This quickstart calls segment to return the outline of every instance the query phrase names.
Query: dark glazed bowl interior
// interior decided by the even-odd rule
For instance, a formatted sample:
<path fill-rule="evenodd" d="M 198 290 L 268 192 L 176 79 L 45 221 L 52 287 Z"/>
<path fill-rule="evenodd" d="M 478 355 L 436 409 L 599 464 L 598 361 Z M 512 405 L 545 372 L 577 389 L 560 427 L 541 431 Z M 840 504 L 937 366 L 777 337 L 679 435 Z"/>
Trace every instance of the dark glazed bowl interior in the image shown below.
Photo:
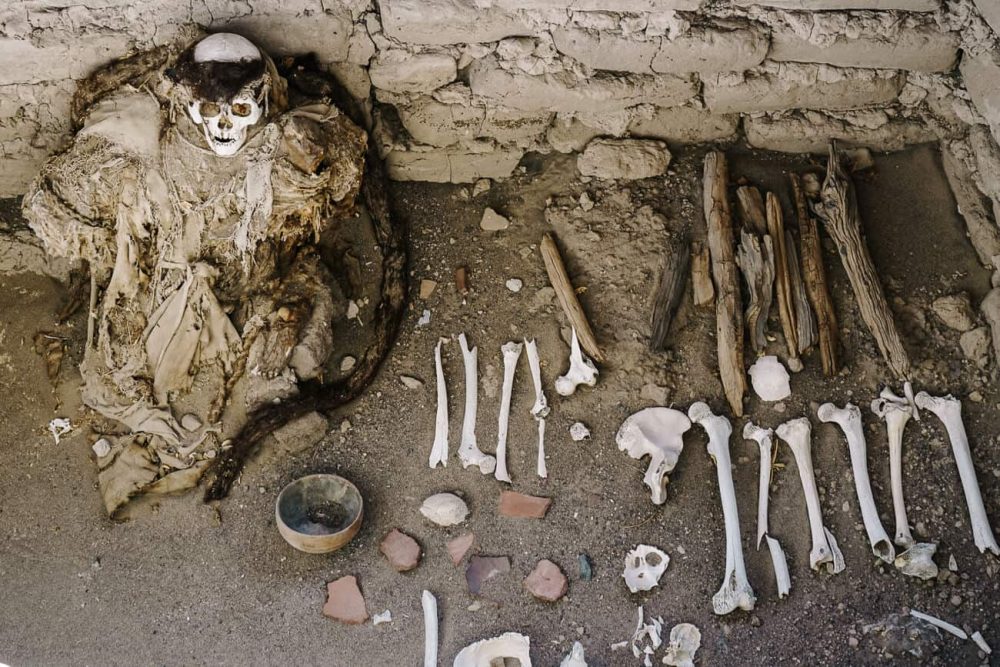
<path fill-rule="evenodd" d="M 357 533 L 363 513 L 363 501 L 357 488 L 349 481 L 336 475 L 326 474 L 316 474 L 303 477 L 286 486 L 279 495 L 276 504 L 276 518 L 281 535 L 295 548 L 312 553 L 322 553 L 335 550 L 348 542 Z"/>

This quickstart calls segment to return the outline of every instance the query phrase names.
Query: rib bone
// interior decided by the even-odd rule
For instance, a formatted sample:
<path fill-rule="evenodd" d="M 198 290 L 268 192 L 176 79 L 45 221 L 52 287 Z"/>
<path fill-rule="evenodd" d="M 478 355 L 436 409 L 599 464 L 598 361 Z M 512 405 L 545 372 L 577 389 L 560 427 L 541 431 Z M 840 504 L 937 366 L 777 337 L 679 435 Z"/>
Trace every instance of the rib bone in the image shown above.
<path fill-rule="evenodd" d="M 772 463 L 773 437 L 774 433 L 772 429 L 766 429 L 756 425 L 752 422 L 747 422 L 743 430 L 743 439 L 756 441 L 760 450 L 760 461 L 757 524 L 757 549 L 759 550 L 762 539 L 768 531 L 768 498 Z"/>
<path fill-rule="evenodd" d="M 921 391 L 915 398 L 916 407 L 933 412 L 945 425 L 959 472 L 969 512 L 975 543 L 981 553 L 988 549 L 995 555 L 1000 555 L 1000 550 L 992 530 L 985 510 L 972 459 L 967 435 L 961 415 L 961 401 L 953 396 L 935 397 Z"/>
<path fill-rule="evenodd" d="M 517 362 L 520 356 L 523 344 L 514 342 L 509 342 L 501 346 L 504 360 L 504 377 L 498 427 L 498 441 L 496 453 L 497 463 L 494 477 L 498 480 L 509 482 L 511 481 L 506 464 L 506 449 L 512 389 Z"/>
<path fill-rule="evenodd" d="M 713 597 L 713 612 L 718 615 L 728 614 L 738 608 L 749 611 L 754 608 L 756 598 L 747 578 L 742 551 L 738 510 L 732 476 L 729 443 L 732 427 L 727 418 L 713 414 L 708 405 L 702 402 L 696 402 L 689 407 L 688 415 L 692 422 L 700 424 L 709 436 L 708 453 L 715 461 L 726 530 L 726 568 L 722 586 Z"/>
<path fill-rule="evenodd" d="M 574 393 L 578 385 L 583 384 L 589 386 L 596 386 L 597 378 L 599 373 L 593 362 L 582 353 L 575 328 L 572 328 L 570 366 L 566 374 L 557 378 L 555 382 L 556 392 L 563 396 L 569 396 Z"/>
<path fill-rule="evenodd" d="M 474 347 L 470 350 L 468 346 L 466 337 L 464 333 L 459 335 L 459 342 L 462 350 L 465 373 L 466 397 L 462 436 L 458 455 L 464 469 L 472 465 L 478 466 L 482 474 L 492 474 L 496 468 L 496 458 L 479 450 L 475 433 L 478 405 L 478 380 L 477 376 L 478 356 L 478 348 Z"/>
<path fill-rule="evenodd" d="M 538 422 L 538 450 L 536 467 L 538 476 L 542 478 L 547 478 L 547 473 L 544 449 L 545 417 L 549 414 L 550 410 L 542 388 L 541 380 L 540 361 L 535 340 L 527 341 L 525 343 L 536 398 L 531 413 Z"/>
<path fill-rule="evenodd" d="M 895 558 L 895 550 L 879 518 L 872 491 L 866 461 L 867 450 L 860 409 L 848 402 L 844 408 L 838 408 L 832 403 L 824 403 L 818 409 L 817 415 L 820 420 L 827 423 L 834 422 L 842 429 L 847 439 L 858 498 L 866 531 L 874 554 L 887 563 L 892 563 Z"/>
<path fill-rule="evenodd" d="M 836 558 L 834 550 L 828 539 L 829 532 L 824 528 L 811 457 L 811 428 L 808 418 L 802 417 L 784 423 L 776 429 L 777 436 L 788 444 L 794 455 L 805 497 L 812 538 L 812 549 L 810 553 L 810 567 L 815 570 L 823 566 L 831 573 L 839 573 L 843 568 L 843 563 Z"/>
<path fill-rule="evenodd" d="M 878 399 L 873 400 L 871 406 L 872 412 L 885 421 L 887 427 L 892 494 L 896 527 L 894 541 L 896 545 L 907 549 L 913 546 L 914 542 L 908 522 L 902 485 L 902 436 L 907 423 L 914 412 L 914 406 L 907 399 L 899 397 L 887 389 L 883 389 Z"/>
<path fill-rule="evenodd" d="M 424 667 L 437 667 L 438 639 L 438 630 L 437 601 L 434 595 L 425 589 L 422 594 L 422 606 L 424 618 L 425 632 Z"/>
<path fill-rule="evenodd" d="M 441 348 L 442 342 L 440 338 L 435 348 L 436 383 L 437 391 L 437 407 L 435 427 L 435 437 L 429 459 L 429 467 L 433 469 L 440 465 L 447 467 L 448 449 L 448 431 L 449 427 L 447 407 L 447 393 L 441 358 Z"/>

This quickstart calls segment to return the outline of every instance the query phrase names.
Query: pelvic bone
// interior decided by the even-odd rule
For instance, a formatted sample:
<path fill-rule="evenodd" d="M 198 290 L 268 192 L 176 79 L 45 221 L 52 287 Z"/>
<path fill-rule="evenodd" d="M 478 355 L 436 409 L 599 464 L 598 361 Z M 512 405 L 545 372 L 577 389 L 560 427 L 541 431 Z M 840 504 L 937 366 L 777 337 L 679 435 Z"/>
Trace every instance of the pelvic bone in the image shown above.
<path fill-rule="evenodd" d="M 570 366 L 565 375 L 558 377 L 555 382 L 556 391 L 563 396 L 571 396 L 580 384 L 591 386 L 596 384 L 599 373 L 593 362 L 582 354 L 575 328 L 572 328 Z"/>
<path fill-rule="evenodd" d="M 468 346 L 465 333 L 458 335 L 463 357 L 465 373 L 466 397 L 461 444 L 458 451 L 458 455 L 464 469 L 472 465 L 478 466 L 482 474 L 492 474 L 496 468 L 496 458 L 486 454 L 479 450 L 475 433 L 478 405 L 478 379 L 477 375 L 478 353 L 478 348 L 474 347 L 470 350 Z"/>
<path fill-rule="evenodd" d="M 988 549 L 995 555 L 1000 555 L 1000 550 L 987 517 L 973 464 L 967 435 L 961 415 L 961 402 L 949 394 L 943 397 L 934 397 L 924 392 L 919 392 L 915 398 L 916 407 L 933 412 L 945 425 L 956 461 L 962 483 L 971 521 L 975 543 L 981 553 Z"/>
<path fill-rule="evenodd" d="M 437 391 L 437 407 L 435 427 L 435 436 L 429 459 L 429 467 L 433 469 L 440 465 L 447 467 L 448 449 L 448 433 L 449 427 L 447 407 L 447 394 L 441 356 L 441 348 L 442 342 L 439 338 L 435 351 L 436 383 Z"/>
<path fill-rule="evenodd" d="M 517 659 L 522 667 L 531 667 L 530 650 L 530 638 L 519 633 L 507 632 L 497 637 L 478 641 L 462 649 L 455 658 L 453 667 L 489 667 L 499 661 L 502 665 L 505 658 Z"/>
<path fill-rule="evenodd" d="M 777 436 L 788 444 L 794 455 L 805 497 L 810 525 L 812 541 L 812 549 L 810 553 L 810 567 L 815 570 L 824 565 L 830 573 L 839 573 L 843 568 L 843 563 L 836 557 L 838 554 L 828 540 L 828 536 L 833 537 L 824 527 L 811 457 L 811 428 L 808 418 L 802 417 L 784 423 L 776 429 Z"/>
<path fill-rule="evenodd" d="M 707 404 L 698 401 L 690 406 L 688 414 L 691 421 L 700 424 L 709 436 L 708 452 L 715 462 L 726 527 L 726 568 L 722 586 L 713 597 L 713 611 L 718 615 L 728 614 L 738 608 L 749 611 L 754 608 L 756 597 L 747 579 L 740 538 L 740 527 L 731 467 L 729 440 L 732 431 L 730 421 L 724 417 L 713 414 Z"/>
<path fill-rule="evenodd" d="M 525 341 L 530 369 L 536 397 L 531 413 L 538 422 L 538 449 L 536 469 L 538 477 L 547 478 L 544 447 L 545 423 L 545 417 L 549 414 L 550 409 L 543 391 L 541 381 L 540 362 L 535 340 Z"/>
<path fill-rule="evenodd" d="M 667 475 L 674 467 L 683 448 L 683 435 L 691 426 L 690 420 L 680 411 L 663 407 L 654 407 L 644 409 L 628 417 L 623 423 L 616 436 L 616 442 L 619 449 L 628 453 L 630 457 L 638 460 L 646 455 L 650 455 L 650 462 L 644 477 L 644 483 L 649 487 L 654 504 L 663 504 L 666 499 L 665 487 L 668 481 Z"/>
<path fill-rule="evenodd" d="M 768 500 L 772 461 L 773 437 L 774 433 L 772 429 L 766 429 L 758 426 L 748 421 L 743 430 L 743 439 L 756 441 L 759 446 L 760 456 L 757 525 L 757 549 L 759 549 L 762 539 L 768 530 Z"/>
<path fill-rule="evenodd" d="M 880 521 L 872 492 L 866 461 L 867 450 L 860 409 L 848 402 L 842 410 L 831 403 L 824 403 L 819 407 L 817 415 L 820 420 L 827 423 L 834 422 L 842 429 L 847 439 L 857 494 L 867 535 L 874 554 L 887 563 L 892 563 L 895 558 L 895 551 L 889 538 Z"/>
<path fill-rule="evenodd" d="M 509 482 L 511 481 L 506 464 L 506 449 L 512 389 L 517 362 L 520 356 L 523 345 L 521 343 L 509 342 L 501 346 L 504 360 L 504 377 L 498 427 L 498 441 L 496 453 L 497 463 L 494 477 L 498 480 Z"/>
<path fill-rule="evenodd" d="M 908 549 L 914 544 L 907 518 L 902 483 L 902 437 L 906 424 L 914 413 L 914 406 L 907 398 L 899 397 L 886 388 L 881 392 L 880 398 L 873 400 L 871 406 L 872 412 L 885 421 L 887 429 L 892 493 L 896 527 L 894 540 L 895 544 Z"/>
<path fill-rule="evenodd" d="M 650 590 L 658 584 L 660 578 L 669 565 L 670 559 L 669 555 L 657 548 L 649 545 L 638 545 L 628 553 L 625 559 L 625 565 L 622 575 L 631 593 Z"/>

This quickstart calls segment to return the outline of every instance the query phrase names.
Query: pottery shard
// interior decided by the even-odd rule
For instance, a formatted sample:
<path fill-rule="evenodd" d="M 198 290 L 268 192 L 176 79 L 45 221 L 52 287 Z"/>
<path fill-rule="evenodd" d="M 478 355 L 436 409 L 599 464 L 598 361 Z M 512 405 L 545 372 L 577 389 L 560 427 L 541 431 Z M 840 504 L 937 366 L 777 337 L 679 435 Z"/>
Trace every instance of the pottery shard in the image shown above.
<path fill-rule="evenodd" d="M 452 540 L 447 543 L 446 548 L 449 556 L 454 565 L 457 566 L 474 543 L 475 537 L 473 533 L 467 533 Z"/>
<path fill-rule="evenodd" d="M 356 578 L 352 576 L 346 576 L 328 583 L 328 597 L 323 609 L 323 615 L 346 624 L 360 624 L 365 622 L 368 618 L 365 601 L 358 586 Z"/>
<path fill-rule="evenodd" d="M 537 599 L 549 602 L 555 602 L 565 595 L 568 589 L 568 583 L 567 579 L 558 566 L 547 559 L 542 559 L 524 581 L 525 588 Z"/>
<path fill-rule="evenodd" d="M 419 544 L 411 537 L 401 532 L 397 529 L 393 529 L 382 541 L 379 548 L 381 552 L 398 572 L 404 572 L 414 569 L 420 561 L 421 551 Z"/>
<path fill-rule="evenodd" d="M 510 568 L 509 558 L 505 556 L 497 557 L 489 557 L 473 556 L 470 560 L 466 572 L 466 579 L 469 592 L 474 595 L 478 594 L 483 583 L 502 573 L 509 572 Z"/>
<path fill-rule="evenodd" d="M 545 516 L 552 501 L 550 498 L 532 496 L 510 491 L 501 492 L 499 509 L 501 515 L 514 518 L 531 518 L 540 519 Z"/>

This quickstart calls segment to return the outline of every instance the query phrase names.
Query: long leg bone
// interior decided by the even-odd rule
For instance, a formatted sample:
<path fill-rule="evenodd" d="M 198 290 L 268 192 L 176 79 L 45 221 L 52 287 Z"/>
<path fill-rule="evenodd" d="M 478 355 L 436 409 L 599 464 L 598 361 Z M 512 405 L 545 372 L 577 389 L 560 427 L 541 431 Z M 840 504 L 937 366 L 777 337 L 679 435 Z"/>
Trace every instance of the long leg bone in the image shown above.
<path fill-rule="evenodd" d="M 1000 555 L 1000 550 L 987 517 L 971 456 L 968 438 L 961 415 L 961 401 L 953 396 L 935 397 L 921 391 L 915 398 L 916 407 L 933 412 L 945 425 L 959 472 L 969 512 L 975 543 L 981 553 L 988 549 L 995 555 Z"/>
<path fill-rule="evenodd" d="M 463 421 L 462 438 L 458 453 L 459 458 L 464 469 L 472 465 L 478 466 L 482 474 L 492 474 L 496 468 L 496 458 L 486 454 L 479 450 L 475 433 L 478 405 L 478 379 L 477 375 L 478 357 L 478 348 L 474 347 L 470 350 L 468 346 L 466 337 L 464 333 L 458 337 L 464 360 L 466 394 L 465 411 Z"/>
<path fill-rule="evenodd" d="M 837 408 L 833 403 L 824 403 L 818 409 L 817 417 L 825 423 L 835 422 L 843 431 L 847 439 L 857 494 L 867 535 L 874 554 L 887 563 L 892 563 L 895 558 L 895 550 L 879 518 L 872 491 L 866 461 L 867 450 L 860 409 L 848 402 L 844 408 Z"/>
<path fill-rule="evenodd" d="M 437 667 L 438 639 L 438 630 L 437 601 L 434 595 L 425 589 L 422 594 L 422 606 L 424 618 L 425 630 L 424 667 Z"/>
<path fill-rule="evenodd" d="M 501 346 L 504 360 L 504 377 L 498 427 L 498 441 L 496 453 L 497 462 L 495 476 L 496 480 L 511 482 L 506 463 L 506 450 L 510 409 L 512 390 L 516 366 L 522 350 L 523 344 L 514 342 L 509 342 Z"/>
<path fill-rule="evenodd" d="M 811 428 L 808 418 L 802 417 L 784 423 L 776 429 L 777 436 L 788 444 L 794 455 L 805 497 L 812 538 L 812 549 L 810 553 L 810 567 L 815 570 L 823 566 L 832 573 L 839 573 L 843 568 L 843 563 L 839 562 L 835 552 L 828 539 L 829 532 L 824 528 L 811 456 Z"/>
<path fill-rule="evenodd" d="M 544 449 L 545 417 L 549 414 L 550 410 L 542 388 L 539 356 L 535 340 L 525 341 L 531 375 L 535 391 L 535 402 L 530 412 L 538 422 L 538 440 L 537 473 L 539 477 L 546 478 L 547 474 Z"/>
<path fill-rule="evenodd" d="M 756 441 L 760 450 L 760 462 L 757 521 L 757 549 L 759 550 L 761 542 L 768 529 L 768 498 L 772 464 L 773 430 L 760 427 L 748 421 L 743 430 L 743 439 Z"/>
<path fill-rule="evenodd" d="M 435 427 L 435 437 L 429 459 L 429 467 L 433 469 L 440 465 L 447 467 L 448 449 L 448 431 L 449 425 L 447 407 L 447 393 L 441 358 L 441 342 L 440 338 L 435 348 L 436 383 L 437 391 L 437 407 Z"/>
<path fill-rule="evenodd" d="M 767 542 L 776 579 L 777 590 L 779 599 L 785 598 L 789 594 L 791 585 L 787 561 L 785 555 L 778 540 L 768 535 Z"/>
<path fill-rule="evenodd" d="M 899 397 L 885 388 L 878 399 L 872 400 L 871 411 L 886 423 L 888 437 L 891 483 L 896 528 L 894 540 L 895 544 L 908 550 L 914 543 L 908 522 L 902 485 L 902 436 L 906 425 L 913 413 L 913 406 L 908 400 Z"/>
<path fill-rule="evenodd" d="M 575 328 L 572 328 L 570 366 L 566 373 L 555 380 L 556 392 L 563 396 L 571 396 L 579 385 L 595 386 L 599 373 L 593 362 L 582 353 Z"/>
<path fill-rule="evenodd" d="M 728 614 L 738 608 L 749 611 L 754 608 L 756 598 L 747 578 L 742 551 L 740 528 L 734 485 L 732 477 L 729 441 L 732 430 L 729 420 L 724 417 L 713 414 L 708 405 L 702 402 L 696 402 L 690 406 L 688 413 L 690 420 L 701 425 L 709 436 L 708 453 L 715 461 L 726 530 L 726 570 L 722 586 L 713 597 L 713 612 L 718 615 Z"/>

